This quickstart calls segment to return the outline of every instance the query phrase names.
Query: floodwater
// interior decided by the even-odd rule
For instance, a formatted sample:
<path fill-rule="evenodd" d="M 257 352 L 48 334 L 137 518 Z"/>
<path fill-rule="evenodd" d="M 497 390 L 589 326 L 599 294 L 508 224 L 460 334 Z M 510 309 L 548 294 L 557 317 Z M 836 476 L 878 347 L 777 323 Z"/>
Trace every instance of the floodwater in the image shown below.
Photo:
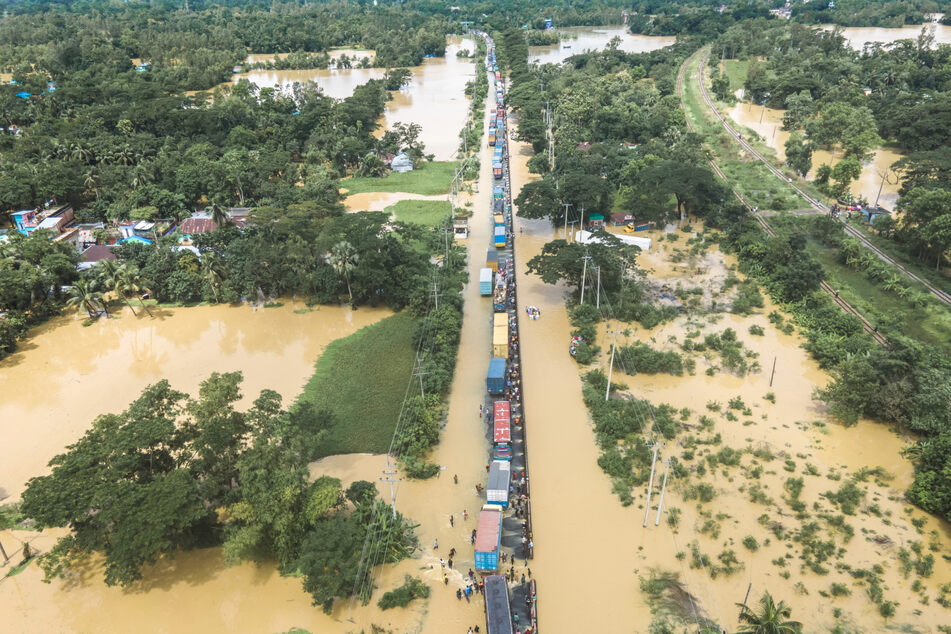
<path fill-rule="evenodd" d="M 362 308 L 356 311 L 341 307 L 321 306 L 299 315 L 295 310 L 306 310 L 305 305 L 287 300 L 283 307 L 255 309 L 248 307 L 215 306 L 152 309 L 157 317 L 133 316 L 127 308 L 116 313 L 120 318 L 103 320 L 83 328 L 80 317 L 65 315 L 37 328 L 14 355 L 0 361 L 0 383 L 4 388 L 4 398 L 0 400 L 0 429 L 6 439 L 0 446 L 0 500 L 8 496 L 7 503 L 19 497 L 29 477 L 48 473 L 47 462 L 81 436 L 99 414 L 122 411 L 148 385 L 168 377 L 173 387 L 194 395 L 200 382 L 213 372 L 244 371 L 244 405 L 249 404 L 264 387 L 278 391 L 289 405 L 312 374 L 314 363 L 326 344 L 390 314 L 384 309 Z"/>
<path fill-rule="evenodd" d="M 457 58 L 456 53 L 461 49 L 476 50 L 474 41 L 470 38 L 449 36 L 445 58 L 428 58 L 419 66 L 411 68 L 413 76 L 409 84 L 399 91 L 395 91 L 386 106 L 381 124 L 387 129 L 397 122 L 420 124 L 422 128 L 420 137 L 424 144 L 426 152 L 435 154 L 436 161 L 454 159 L 460 142 L 458 135 L 465 123 L 470 102 L 464 93 L 466 83 L 474 78 L 475 65 L 472 58 Z M 372 79 L 381 79 L 386 71 L 381 68 L 355 68 L 338 70 L 316 69 L 277 71 L 257 70 L 234 75 L 233 83 L 245 78 L 261 87 L 289 87 L 296 82 L 314 81 L 322 88 L 325 94 L 340 99 L 350 96 L 356 87 Z M 338 50 L 334 52 L 362 55 L 366 51 Z"/>
<path fill-rule="evenodd" d="M 922 30 L 926 29 L 934 35 L 935 44 L 951 44 L 951 27 L 946 26 L 939 23 L 933 24 L 927 23 L 923 25 L 909 25 L 897 28 L 871 27 L 841 27 L 841 33 L 846 40 L 848 45 L 855 50 L 862 51 L 867 43 L 879 43 L 886 44 L 904 39 L 916 40 L 921 34 Z M 821 25 L 824 30 L 832 30 L 835 25 Z"/>
<path fill-rule="evenodd" d="M 897 200 L 900 183 L 896 174 L 891 168 L 892 164 L 902 158 L 903 154 L 892 148 L 881 147 L 876 150 L 872 160 L 864 164 L 860 177 L 852 183 L 851 190 L 854 196 L 860 196 L 874 204 L 878 199 L 878 204 L 886 208 L 893 209 Z M 782 129 L 782 119 L 784 110 L 768 108 L 740 101 L 735 105 L 727 110 L 727 114 L 738 124 L 753 130 L 762 137 L 767 145 L 775 151 L 779 162 L 785 162 L 785 144 L 791 133 Z M 822 164 L 833 165 L 844 156 L 841 150 L 837 151 L 834 156 L 829 150 L 815 150 L 812 158 L 813 168 L 808 175 L 809 180 L 814 178 L 816 170 Z"/>
<path fill-rule="evenodd" d="M 701 317 L 683 317 L 650 331 L 634 327 L 629 335 L 620 335 L 618 345 L 643 340 L 660 349 L 676 349 L 689 331 L 700 329 L 704 334 L 732 328 L 746 347 L 757 353 L 762 371 L 741 377 L 722 371 L 709 377 L 705 370 L 715 363 L 699 355 L 694 376 L 631 375 L 615 370 L 614 380 L 627 384 L 634 396 L 694 411 L 689 423 L 695 425 L 699 415 L 708 415 L 716 421 L 713 431 L 721 435 L 723 446 L 735 448 L 769 448 L 778 458 L 765 464 L 765 473 L 758 479 L 749 478 L 746 466 L 727 471 L 713 470 L 703 480 L 717 489 L 717 499 L 709 506 L 722 528 L 718 537 L 700 533 L 708 517 L 700 515 L 695 502 L 683 502 L 680 482 L 671 480 L 666 504 L 683 512 L 677 535 L 654 523 L 658 497 L 653 498 L 648 528 L 643 529 L 643 506 L 629 540 L 644 548 L 637 565 L 642 574 L 649 566 L 678 571 L 708 616 L 730 631 L 735 623 L 735 603 L 742 601 L 749 583 L 753 601 L 766 590 L 792 604 L 794 618 L 805 623 L 805 631 L 826 631 L 835 624 L 832 608 L 839 608 L 858 631 L 882 630 L 884 623 L 860 586 L 854 586 L 850 576 L 836 570 L 824 576 L 802 571 L 796 563 L 798 547 L 791 549 L 756 520 L 764 512 L 791 530 L 800 525 L 780 499 L 786 477 L 803 477 L 805 484 L 801 498 L 810 510 L 816 502 L 830 508 L 820 495 L 841 485 L 825 476 L 831 471 L 843 474 L 842 482 L 862 467 L 882 467 L 895 477 L 882 487 L 869 480 L 868 494 L 857 516 L 845 516 L 857 535 L 841 547 L 847 549 L 841 560 L 858 569 L 882 563 L 886 599 L 900 601 L 894 624 L 912 624 L 922 632 L 930 632 L 948 620 L 944 608 L 920 606 L 910 588 L 915 578 L 905 579 L 894 564 L 898 548 L 918 539 L 927 544 L 929 535 L 918 535 L 910 523 L 901 496 L 913 477 L 912 465 L 899 454 L 906 441 L 882 425 L 864 421 L 849 429 L 832 421 L 820 402 L 813 400 L 813 389 L 824 386 L 830 379 L 804 351 L 799 334 L 782 334 L 765 317 L 775 308 L 768 300 L 759 314 L 747 317 L 725 314 L 711 324 Z M 744 568 L 741 572 L 712 579 L 679 563 L 674 555 L 694 539 L 712 560 L 727 547 L 735 551 Z M 641 257 L 641 265 L 672 285 L 690 278 L 696 263 L 672 264 L 669 259 L 671 243 L 663 240 Z M 739 395 L 753 412 L 733 423 L 708 410 L 705 404 L 718 401 L 725 409 L 728 400 Z M 937 566 L 935 576 L 922 581 L 933 601 L 939 586 L 951 580 L 951 570 Z M 930 518 L 924 531 L 937 530 L 941 553 L 947 553 L 951 543 L 947 524 Z M 816 597 L 837 581 L 852 589 L 852 595 L 823 601 Z M 776 503 L 762 506 L 749 500 L 749 487 L 756 482 Z M 669 456 L 681 456 L 683 435 L 661 447 L 657 464 Z M 789 552 L 795 553 L 786 580 L 772 562 Z M 755 553 L 748 550 L 740 542 L 750 534 L 762 545 Z M 748 333 L 750 325 L 761 326 L 766 334 L 759 338 Z M 796 462 L 793 474 L 782 468 L 784 456 Z M 635 492 L 635 504 L 643 504 L 646 486 Z M 882 517 L 864 512 L 873 502 L 879 507 Z M 804 474 L 806 464 L 814 466 L 819 475 Z M 736 262 L 730 257 L 719 256 L 727 268 Z M 609 339 L 602 333 L 601 348 L 609 350 Z M 763 398 L 768 392 L 775 393 L 775 405 Z M 881 544 L 871 538 L 886 535 L 889 541 Z M 774 360 L 776 369 L 770 386 Z"/>
<path fill-rule="evenodd" d="M 327 51 L 330 58 L 334 60 L 341 58 L 343 55 L 347 55 L 353 62 L 358 63 L 365 57 L 371 61 L 375 58 L 376 52 L 370 49 L 344 48 L 335 48 Z M 247 56 L 246 63 L 252 64 L 287 58 L 291 53 L 252 53 Z"/>
<path fill-rule="evenodd" d="M 619 46 L 620 50 L 631 53 L 639 53 L 648 52 L 669 46 L 675 43 L 676 38 L 672 36 L 652 36 L 632 34 L 626 26 L 605 26 L 601 27 L 570 27 L 556 30 L 568 37 L 558 44 L 529 47 L 529 62 L 543 64 L 548 63 L 559 64 L 569 57 L 590 50 L 602 50 L 612 38 L 619 37 L 621 41 Z"/>
<path fill-rule="evenodd" d="M 343 203 L 348 211 L 384 211 L 385 208 L 403 200 L 446 201 L 450 198 L 448 194 L 438 195 L 425 195 L 400 192 L 370 192 L 348 195 Z"/>
<path fill-rule="evenodd" d="M 4 606 L 5 624 L 12 632 L 56 631 L 61 632 L 125 631 L 178 632 L 204 631 L 277 632 L 299 627 L 315 633 L 370 631 L 373 624 L 395 632 L 460 632 L 485 622 L 481 597 L 468 602 L 456 600 L 455 589 L 464 587 L 463 573 L 474 566 L 468 538 L 482 503 L 474 484 L 483 482 L 488 443 L 478 409 L 483 400 L 485 371 L 490 352 L 491 303 L 478 294 L 478 283 L 466 285 L 463 329 L 458 363 L 448 403 L 448 421 L 431 459 L 445 467 L 440 477 L 422 482 L 406 480 L 395 483 L 398 510 L 416 523 L 422 549 L 415 558 L 376 570 L 374 602 L 366 607 L 338 603 L 329 617 L 313 606 L 297 579 L 280 578 L 271 562 L 225 568 L 218 548 L 184 554 L 147 571 L 142 585 L 127 591 L 103 586 L 98 567 L 85 568 L 74 582 L 42 584 L 40 570 L 34 564 L 17 576 L 0 583 L 0 606 Z M 161 376 L 181 377 L 174 386 L 193 391 L 200 379 L 212 371 L 233 369 L 217 360 L 229 340 L 236 350 L 225 356 L 246 372 L 245 394 L 253 396 L 261 387 L 276 387 L 288 399 L 294 398 L 312 371 L 313 363 L 327 342 L 386 315 L 386 311 L 327 311 L 298 315 L 287 307 L 251 313 L 248 309 L 186 309 L 156 321 L 165 330 L 152 329 L 151 356 L 161 361 L 142 385 Z M 469 279 L 477 281 L 483 250 L 490 241 L 492 225 L 489 200 L 492 189 L 491 148 L 483 146 L 479 188 L 484 194 L 475 198 L 470 227 Z M 311 465 L 311 474 L 339 477 L 345 486 L 358 478 L 376 482 L 380 493 L 389 501 L 389 485 L 379 482 L 387 460 L 377 455 L 330 456 Z M 62 348 L 82 327 L 68 322 L 33 338 L 36 345 L 5 371 L 31 376 L 52 364 L 44 350 Z M 415 602 L 408 608 L 381 612 L 374 604 L 382 592 L 400 585 L 407 573 L 423 578 L 433 588 L 429 600 Z M 122 408 L 141 387 L 122 383 L 97 388 L 115 395 L 115 404 L 98 403 L 79 418 L 87 422 L 95 413 Z M 91 356 L 104 347 L 119 363 L 120 352 L 133 344 L 106 331 L 82 348 Z M 267 316 L 269 332 L 256 335 L 258 355 L 240 354 L 251 334 L 244 334 L 259 316 Z M 18 531 L 16 535 L 0 534 L 5 544 L 27 539 L 44 551 L 53 544 L 52 532 L 39 535 Z M 458 551 L 453 570 L 443 569 L 439 561 L 454 546 Z M 37 471 L 62 443 L 44 452 L 31 468 Z M 202 370 L 195 370 L 196 358 L 185 354 L 201 344 Z M 64 368 L 85 356 L 81 352 L 55 364 Z M 16 393 L 35 393 L 23 379 Z M 158 344 L 185 331 L 190 338 Z M 66 330 L 67 335 L 48 343 L 42 340 Z M 103 324 L 102 329 L 117 328 L 125 319 Z M 123 374 L 133 374 L 136 363 L 128 361 Z M 84 374 L 98 377 L 96 363 Z M 28 410 L 32 402 L 24 395 L 21 407 Z M 228 311 L 240 311 L 244 317 L 231 319 Z M 66 442 L 83 431 L 80 425 Z M 280 346 L 269 340 L 280 336 Z M 69 375 L 58 380 L 69 385 Z M 62 406 L 54 414 L 67 414 Z M 493 102 L 487 100 L 485 116 Z M 441 548 L 431 548 L 437 538 Z"/>

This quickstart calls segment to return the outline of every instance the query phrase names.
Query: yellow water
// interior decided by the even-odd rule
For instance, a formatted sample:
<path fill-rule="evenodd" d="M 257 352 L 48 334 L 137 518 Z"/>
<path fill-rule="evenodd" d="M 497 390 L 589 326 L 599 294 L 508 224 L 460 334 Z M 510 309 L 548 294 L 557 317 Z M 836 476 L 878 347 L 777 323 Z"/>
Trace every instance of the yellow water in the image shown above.
<path fill-rule="evenodd" d="M 851 186 L 852 195 L 863 197 L 873 204 L 877 198 L 880 206 L 893 209 L 897 200 L 899 184 L 897 176 L 891 169 L 892 164 L 904 156 L 894 149 L 881 147 L 875 150 L 873 159 L 865 163 L 860 176 Z M 789 137 L 790 133 L 782 129 L 783 110 L 754 105 L 740 101 L 726 112 L 739 125 L 752 129 L 763 138 L 768 146 L 776 151 L 779 162 L 785 161 L 785 144 Z M 834 155 L 828 150 L 819 149 L 814 152 L 812 158 L 813 167 L 807 178 L 814 178 L 816 170 L 822 164 L 833 165 L 844 156 L 840 149 Z"/>
<path fill-rule="evenodd" d="M 348 211 L 381 211 L 397 202 L 405 200 L 442 201 L 450 199 L 448 195 L 425 195 L 395 192 L 370 192 L 366 193 L 348 195 L 344 201 L 345 206 Z"/>
<path fill-rule="evenodd" d="M 951 27 L 940 24 L 926 24 L 924 25 L 911 25 L 898 28 L 868 27 L 847 27 L 841 28 L 842 36 L 846 39 L 849 46 L 856 50 L 861 51 L 867 43 L 880 43 L 885 44 L 904 39 L 917 40 L 924 27 L 935 36 L 935 44 L 951 44 Z M 832 30 L 834 25 L 821 25 L 824 30 Z"/>
<path fill-rule="evenodd" d="M 590 50 L 599 50 L 604 48 L 613 37 L 621 38 L 619 49 L 631 53 L 648 52 L 674 44 L 676 38 L 672 36 L 652 36 L 632 34 L 625 26 L 605 26 L 603 27 L 570 27 L 558 29 L 558 32 L 567 36 L 561 43 L 552 45 L 529 47 L 529 62 L 546 63 L 559 63 L 571 56 Z"/>
<path fill-rule="evenodd" d="M 397 122 L 420 124 L 422 128 L 420 136 L 428 153 L 434 153 L 437 160 L 450 160 L 454 158 L 459 145 L 459 132 L 464 126 L 470 103 L 464 92 L 465 84 L 474 78 L 475 66 L 471 58 L 456 58 L 456 52 L 462 49 L 476 50 L 472 38 L 449 36 L 445 58 L 426 58 L 421 65 L 410 69 L 414 73 L 411 82 L 401 90 L 392 93 L 392 99 L 387 103 L 381 123 L 387 129 Z M 234 75 L 233 81 L 221 86 L 226 87 L 240 79 L 247 79 L 261 87 L 291 86 L 295 82 L 315 81 L 327 95 L 336 98 L 349 97 L 355 88 L 372 79 L 381 79 L 386 71 L 381 68 L 354 68 L 337 70 L 317 69 L 278 71 L 257 70 Z M 341 53 L 362 56 L 363 51 L 337 50 Z"/>
<path fill-rule="evenodd" d="M 18 498 L 28 478 L 46 473 L 48 460 L 80 437 L 97 415 L 123 410 L 147 385 L 168 377 L 173 387 L 194 395 L 200 382 L 213 372 L 243 370 L 245 403 L 250 403 L 263 388 L 276 389 L 288 405 L 299 393 L 325 345 L 387 315 L 387 310 L 364 308 L 354 311 L 340 307 L 320 306 L 305 314 L 294 313 L 305 306 L 286 300 L 283 307 L 254 310 L 249 307 L 218 306 L 153 309 L 154 319 L 142 313 L 134 318 L 127 308 L 117 313 L 118 318 L 102 320 L 86 328 L 74 314 L 55 319 L 33 330 L 18 352 L 0 362 L 0 383 L 4 388 L 4 398 L 0 399 L 0 431 L 6 439 L 0 446 L 0 497 Z"/>

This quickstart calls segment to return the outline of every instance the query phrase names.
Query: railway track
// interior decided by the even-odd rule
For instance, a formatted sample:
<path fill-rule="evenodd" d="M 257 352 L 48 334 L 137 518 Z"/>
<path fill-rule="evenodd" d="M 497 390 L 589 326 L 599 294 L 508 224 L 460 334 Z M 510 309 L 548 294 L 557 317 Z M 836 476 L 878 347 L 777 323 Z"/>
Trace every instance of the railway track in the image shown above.
<path fill-rule="evenodd" d="M 681 98 L 681 108 L 684 109 L 682 89 L 687 67 L 699 54 L 704 53 L 698 68 L 698 81 L 702 97 L 727 130 L 737 137 L 737 133 L 733 129 L 715 109 L 709 99 L 702 81 L 703 66 L 709 56 L 709 50 L 699 49 L 684 62 L 679 70 L 676 82 L 676 92 Z M 841 297 L 828 283 L 822 281 L 819 288 L 829 295 L 833 302 L 842 310 L 857 317 L 862 323 L 864 328 L 879 345 L 887 345 L 887 340 L 862 314 Z M 769 224 L 744 198 L 735 188 L 730 187 L 735 197 L 749 212 L 769 236 L 776 236 L 775 232 Z M 758 153 L 741 139 L 737 138 L 743 146 L 766 165 L 774 173 L 785 181 L 786 177 L 778 170 L 774 168 Z M 818 209 L 825 209 L 821 202 L 813 198 L 791 183 L 788 183 L 812 205 Z M 729 180 L 713 159 L 709 159 L 709 163 L 714 172 L 729 186 Z M 684 112 L 688 129 L 694 132 L 694 126 Z M 885 256 L 861 237 L 865 244 L 882 257 Z M 846 226 L 847 231 L 853 228 Z"/>
<path fill-rule="evenodd" d="M 761 154 L 753 146 L 743 139 L 741 135 L 715 107 L 702 80 L 704 68 L 709 58 L 710 53 L 709 49 L 704 52 L 698 68 L 697 80 L 701 96 L 708 108 L 720 122 L 726 131 L 752 156 L 761 162 L 771 173 L 784 182 L 815 209 L 819 212 L 829 212 L 829 208 L 819 200 L 809 195 Z M 912 272 L 879 249 L 864 236 L 862 232 L 843 222 L 845 232 L 856 239 L 867 249 L 888 265 L 892 266 L 908 278 L 922 285 L 940 301 L 947 305 L 951 306 L 951 294 L 945 292 Z M 683 73 L 687 66 L 683 66 L 678 77 L 678 87 Z"/>

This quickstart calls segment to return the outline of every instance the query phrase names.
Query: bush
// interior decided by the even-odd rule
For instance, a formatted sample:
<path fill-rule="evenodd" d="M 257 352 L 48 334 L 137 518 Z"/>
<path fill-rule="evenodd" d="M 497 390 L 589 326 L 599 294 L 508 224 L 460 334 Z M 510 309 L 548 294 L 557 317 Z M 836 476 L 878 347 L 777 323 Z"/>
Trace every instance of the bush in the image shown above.
<path fill-rule="evenodd" d="M 764 336 L 765 332 L 762 327 L 754 324 L 750 326 L 748 330 L 749 334 L 756 336 Z"/>
<path fill-rule="evenodd" d="M 744 537 L 742 544 L 748 549 L 752 551 L 756 551 L 759 547 L 759 543 L 752 535 Z"/>
<path fill-rule="evenodd" d="M 410 603 L 414 598 L 428 598 L 431 589 L 418 578 L 407 575 L 404 584 L 398 588 L 384 593 L 378 602 L 378 606 L 382 611 L 396 607 L 404 607 Z"/>
<path fill-rule="evenodd" d="M 679 376 L 683 374 L 684 370 L 683 360 L 680 355 L 672 351 L 666 352 L 656 351 L 648 345 L 643 343 L 636 343 L 629 346 L 622 346 L 617 349 L 614 364 L 616 368 L 621 369 L 630 374 L 643 373 L 647 374 L 666 373 Z"/>

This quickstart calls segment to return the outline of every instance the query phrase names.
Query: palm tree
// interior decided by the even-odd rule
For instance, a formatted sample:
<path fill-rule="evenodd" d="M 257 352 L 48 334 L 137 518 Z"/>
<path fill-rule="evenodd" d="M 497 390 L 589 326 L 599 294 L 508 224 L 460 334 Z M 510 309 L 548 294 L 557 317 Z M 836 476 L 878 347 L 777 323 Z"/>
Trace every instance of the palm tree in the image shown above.
<path fill-rule="evenodd" d="M 102 293 L 92 291 L 84 280 L 78 280 L 69 292 L 70 298 L 66 301 L 67 306 L 75 307 L 79 310 L 86 310 L 91 319 L 95 319 L 98 313 L 98 307 L 101 305 L 105 311 Z"/>
<path fill-rule="evenodd" d="M 114 286 L 116 294 L 124 299 L 132 311 L 135 316 L 136 312 L 128 298 L 129 293 L 137 296 L 150 317 L 153 316 L 148 306 L 141 298 L 144 291 L 152 295 L 151 290 L 145 287 L 145 282 L 139 272 L 138 268 L 133 264 L 124 264 L 118 271 L 115 279 Z"/>
<path fill-rule="evenodd" d="M 355 268 L 359 261 L 359 255 L 353 245 L 346 241 L 341 241 L 332 247 L 329 257 L 329 261 L 335 272 L 345 278 L 351 305 L 353 301 L 352 292 L 350 282 L 350 275 Z"/>
<path fill-rule="evenodd" d="M 228 216 L 227 209 L 221 199 L 216 197 L 211 202 L 209 206 L 211 217 L 217 228 L 221 228 L 230 222 L 230 217 Z"/>
<path fill-rule="evenodd" d="M 218 290 L 224 279 L 224 275 L 222 263 L 219 256 L 213 253 L 206 253 L 202 261 L 202 277 L 208 282 L 212 289 L 217 304 L 218 300 Z"/>
<path fill-rule="evenodd" d="M 742 625 L 736 634 L 801 634 L 802 624 L 795 621 L 787 620 L 791 614 L 791 607 L 781 601 L 776 605 L 769 592 L 765 592 L 759 601 L 759 610 L 755 611 L 744 604 L 737 603 L 740 608 L 739 620 Z"/>

